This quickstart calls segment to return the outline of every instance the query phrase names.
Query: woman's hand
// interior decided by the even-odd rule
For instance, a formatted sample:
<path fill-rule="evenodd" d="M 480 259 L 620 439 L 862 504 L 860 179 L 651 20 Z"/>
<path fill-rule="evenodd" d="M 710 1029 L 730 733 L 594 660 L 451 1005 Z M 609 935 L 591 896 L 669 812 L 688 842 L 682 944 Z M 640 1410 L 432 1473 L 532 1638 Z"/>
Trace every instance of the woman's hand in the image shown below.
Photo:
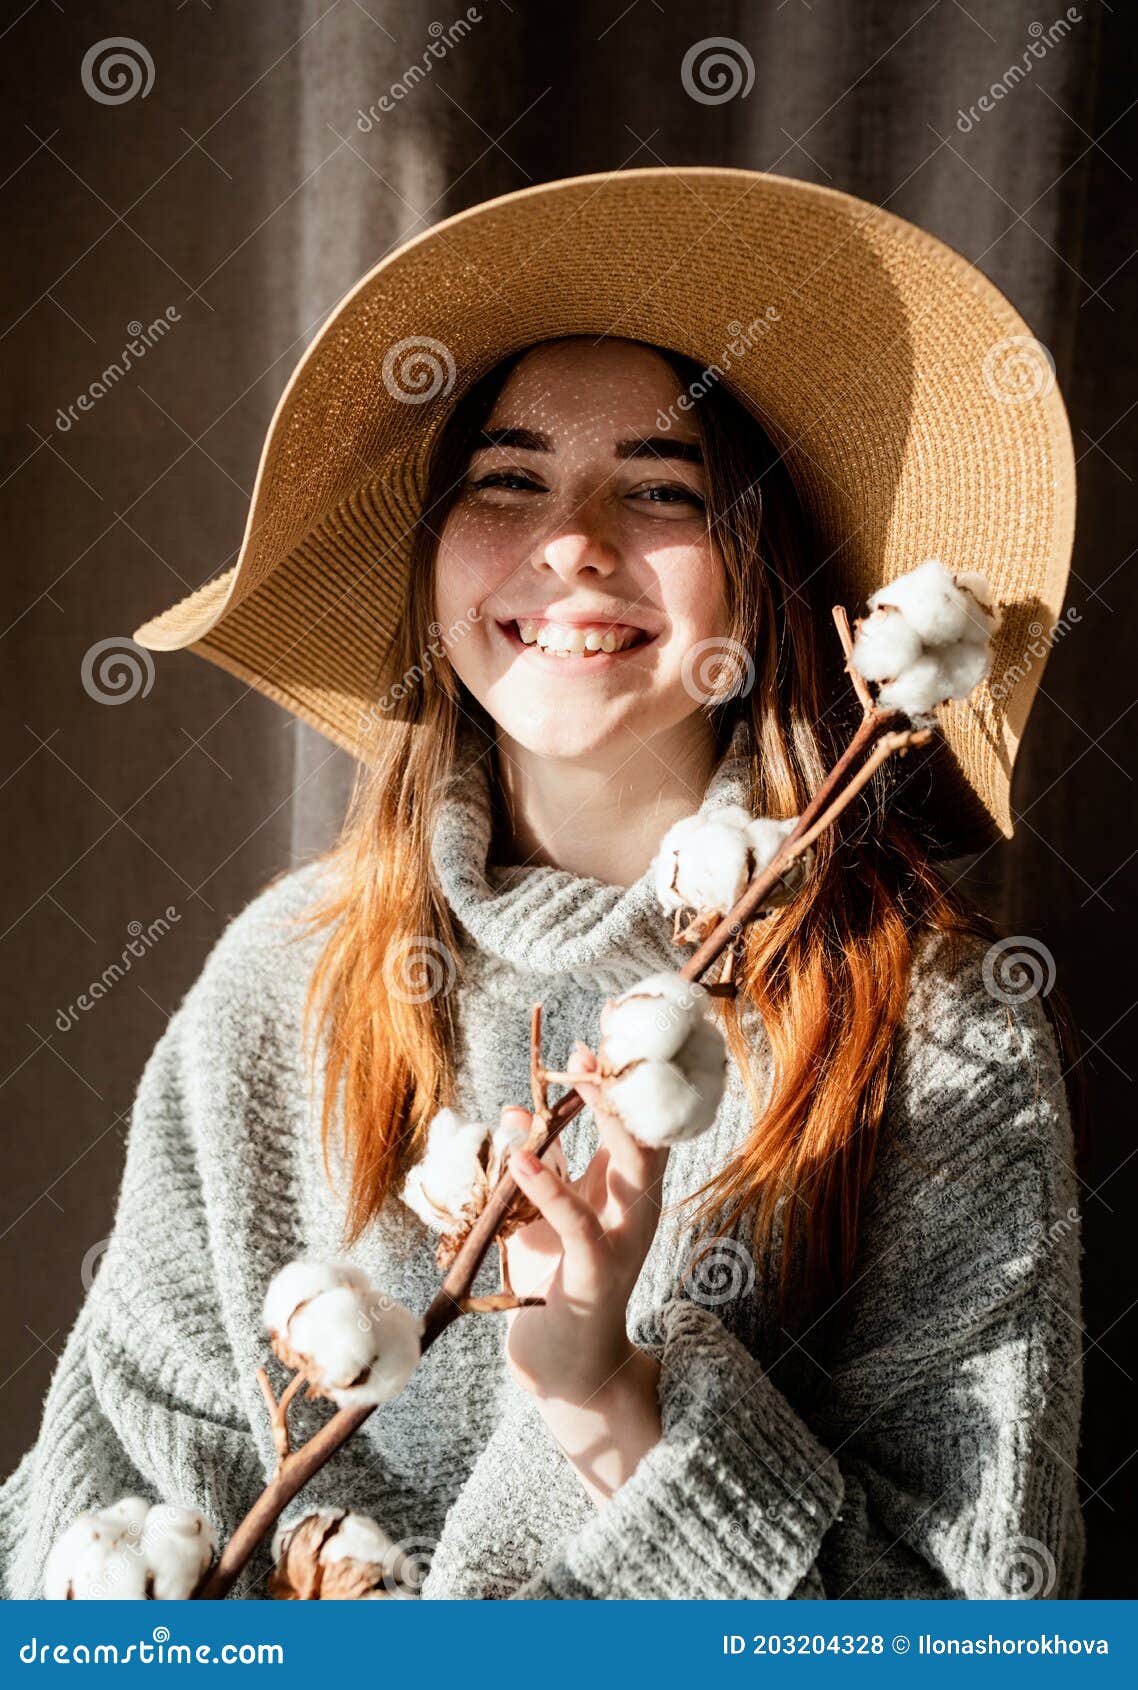
<path fill-rule="evenodd" d="M 509 1170 L 542 1217 L 518 1229 L 506 1243 L 510 1283 L 516 1294 L 545 1297 L 544 1307 L 510 1311 L 506 1354 L 513 1377 L 534 1397 L 548 1426 L 597 1502 L 612 1494 L 661 1435 L 657 1399 L 658 1363 L 627 1338 L 627 1304 L 657 1228 L 667 1150 L 642 1148 L 604 1105 L 601 1088 L 584 1077 L 596 1067 L 592 1052 L 578 1040 L 570 1064 L 575 1086 L 596 1116 L 601 1143 L 581 1178 L 571 1182 L 559 1143 L 551 1147 L 542 1161 L 517 1150 L 509 1157 Z M 530 1114 L 521 1108 L 504 1110 L 502 1118 L 529 1128 Z"/>

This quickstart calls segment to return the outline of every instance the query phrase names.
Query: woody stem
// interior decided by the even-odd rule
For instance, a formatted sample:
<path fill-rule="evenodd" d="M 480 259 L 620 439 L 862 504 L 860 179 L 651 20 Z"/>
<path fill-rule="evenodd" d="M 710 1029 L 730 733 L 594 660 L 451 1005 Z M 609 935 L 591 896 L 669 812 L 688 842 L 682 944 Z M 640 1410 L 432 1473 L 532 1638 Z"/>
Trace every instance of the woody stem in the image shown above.
<path fill-rule="evenodd" d="M 681 978 L 696 981 L 756 915 L 787 865 L 835 819 L 888 757 L 929 736 L 899 730 L 906 718 L 899 712 L 870 708 L 769 866 L 753 879 L 737 903 L 718 923 L 678 972 Z M 194 1594 L 196 1598 L 224 1598 L 261 1540 L 269 1534 L 286 1505 L 373 1413 L 375 1404 L 339 1409 L 310 1440 L 281 1460 L 278 1470 L 235 1531 L 212 1570 L 205 1575 Z M 458 1252 L 424 1318 L 421 1348 L 423 1354 L 463 1312 L 479 1269 L 519 1191 L 508 1172 L 500 1178 Z M 579 1093 L 571 1089 L 547 1109 L 545 1130 L 534 1150 L 541 1156 L 585 1105 Z M 540 1040 L 540 1017 L 535 1016 L 534 1035 Z M 544 1078 L 562 1080 L 563 1076 L 546 1073 Z"/>

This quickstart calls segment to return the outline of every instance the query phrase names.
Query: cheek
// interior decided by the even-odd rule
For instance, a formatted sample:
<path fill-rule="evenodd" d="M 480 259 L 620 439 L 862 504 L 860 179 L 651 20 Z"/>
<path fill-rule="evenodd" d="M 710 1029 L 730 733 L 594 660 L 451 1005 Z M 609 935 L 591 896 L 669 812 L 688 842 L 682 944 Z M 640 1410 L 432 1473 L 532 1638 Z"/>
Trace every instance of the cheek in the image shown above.
<path fill-rule="evenodd" d="M 517 540 L 489 512 L 451 512 L 442 532 L 435 561 L 436 600 L 440 613 L 462 601 L 463 605 L 477 604 L 498 589 L 516 567 Z"/>
<path fill-rule="evenodd" d="M 674 629 L 686 641 L 724 633 L 729 624 L 725 571 L 718 551 L 711 545 L 699 542 L 668 548 L 654 559 L 654 569 L 659 583 L 660 603 Z"/>

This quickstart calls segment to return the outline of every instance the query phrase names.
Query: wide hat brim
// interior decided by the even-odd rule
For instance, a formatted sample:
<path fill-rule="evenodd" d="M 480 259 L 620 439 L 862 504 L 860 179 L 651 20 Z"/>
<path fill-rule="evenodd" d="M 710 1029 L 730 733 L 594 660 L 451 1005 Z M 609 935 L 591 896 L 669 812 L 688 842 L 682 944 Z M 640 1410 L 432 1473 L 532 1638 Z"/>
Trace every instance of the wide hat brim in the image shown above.
<path fill-rule="evenodd" d="M 929 557 L 986 574 L 1005 610 L 990 679 L 971 699 L 944 707 L 931 799 L 965 849 L 1013 835 L 1010 788 L 1015 759 L 1063 603 L 1074 529 L 1075 475 L 1070 430 L 1049 357 L 1009 301 L 966 258 L 917 227 L 854 196 L 798 180 L 736 169 L 657 168 L 578 177 L 507 194 L 442 222 L 385 257 L 335 308 L 296 367 L 270 424 L 237 563 L 134 632 L 152 650 L 192 649 L 266 694 L 365 761 L 386 654 L 404 608 L 411 532 L 422 508 L 429 455 L 438 429 L 461 394 L 506 354 L 535 342 L 569 335 L 617 336 L 664 345 L 710 368 L 764 423 L 784 455 L 810 523 L 833 598 L 856 616 L 870 591 Z"/>

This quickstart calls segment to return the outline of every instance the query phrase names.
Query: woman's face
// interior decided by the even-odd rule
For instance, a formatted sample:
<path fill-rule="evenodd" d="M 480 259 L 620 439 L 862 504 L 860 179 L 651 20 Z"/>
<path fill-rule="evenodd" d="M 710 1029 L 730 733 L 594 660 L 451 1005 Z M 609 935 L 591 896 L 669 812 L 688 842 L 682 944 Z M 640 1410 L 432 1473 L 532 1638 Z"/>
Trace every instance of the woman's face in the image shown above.
<path fill-rule="evenodd" d="M 670 366 L 654 352 L 629 342 L 574 339 L 541 344 L 526 353 L 510 374 L 472 452 L 463 487 L 444 525 L 436 557 L 435 617 L 449 632 L 456 623 L 469 630 L 448 638 L 448 653 L 459 678 L 509 737 L 534 753 L 570 759 L 620 757 L 693 715 L 706 697 L 698 689 L 700 641 L 722 639 L 728 628 L 722 561 L 708 533 L 705 474 L 697 425 L 674 406 L 681 390 Z M 663 433 L 656 419 L 662 410 L 677 420 Z"/>

